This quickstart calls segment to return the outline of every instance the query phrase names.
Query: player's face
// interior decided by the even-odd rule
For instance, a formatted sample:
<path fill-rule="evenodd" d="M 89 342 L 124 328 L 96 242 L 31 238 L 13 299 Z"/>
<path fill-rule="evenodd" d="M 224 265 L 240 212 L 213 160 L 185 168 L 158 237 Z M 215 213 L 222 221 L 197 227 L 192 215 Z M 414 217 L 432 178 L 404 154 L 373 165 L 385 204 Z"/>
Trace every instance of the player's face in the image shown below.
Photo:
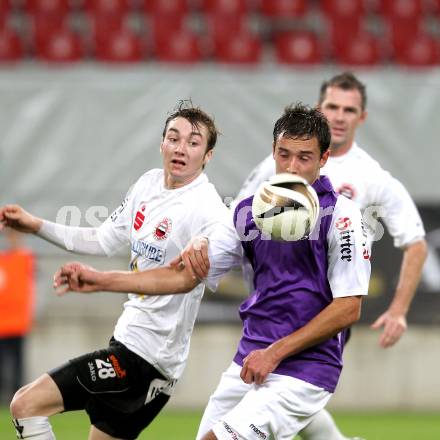
<path fill-rule="evenodd" d="M 354 140 L 356 130 L 365 120 L 367 113 L 362 110 L 362 100 L 360 92 L 356 89 L 352 90 L 346 90 L 336 87 L 328 87 L 323 101 L 320 105 L 321 112 L 325 115 L 328 120 L 331 132 L 331 146 L 332 154 L 343 154 L 350 148 Z"/>
<path fill-rule="evenodd" d="M 212 150 L 206 153 L 208 136 L 208 130 L 205 125 L 201 124 L 195 128 L 186 118 L 178 117 L 168 123 L 164 138 L 161 144 L 160 149 L 163 156 L 163 163 L 167 188 L 177 188 L 185 185 L 193 181 L 201 174 L 204 165 L 206 165 L 212 156 Z"/>
<path fill-rule="evenodd" d="M 319 145 L 316 137 L 304 140 L 287 138 L 280 135 L 274 146 L 273 153 L 276 165 L 276 173 L 292 173 L 304 178 L 311 184 L 319 177 L 320 172 L 320 168 L 324 166 L 327 160 L 329 155 L 328 151 L 321 156 Z"/>

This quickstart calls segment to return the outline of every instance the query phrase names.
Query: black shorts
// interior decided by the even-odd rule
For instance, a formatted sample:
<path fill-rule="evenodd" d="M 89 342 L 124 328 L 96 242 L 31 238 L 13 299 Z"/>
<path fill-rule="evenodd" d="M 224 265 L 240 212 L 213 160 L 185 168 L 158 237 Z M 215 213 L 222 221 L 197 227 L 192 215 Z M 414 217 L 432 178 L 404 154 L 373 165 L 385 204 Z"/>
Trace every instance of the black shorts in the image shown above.
<path fill-rule="evenodd" d="M 85 409 L 88 414 L 92 425 L 111 436 L 129 440 L 137 438 L 139 434 L 157 415 L 169 399 L 169 395 L 162 392 L 170 382 L 156 369 L 143 359 L 112 338 L 108 348 L 95 351 L 73 359 L 48 373 L 56 383 L 63 397 L 65 411 Z"/>

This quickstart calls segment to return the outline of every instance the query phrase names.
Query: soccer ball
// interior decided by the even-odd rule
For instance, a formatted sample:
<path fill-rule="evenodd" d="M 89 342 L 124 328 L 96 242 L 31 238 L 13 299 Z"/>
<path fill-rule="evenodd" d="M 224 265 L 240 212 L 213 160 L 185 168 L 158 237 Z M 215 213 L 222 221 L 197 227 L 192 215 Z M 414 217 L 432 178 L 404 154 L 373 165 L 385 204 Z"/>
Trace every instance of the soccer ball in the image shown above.
<path fill-rule="evenodd" d="M 296 175 L 285 173 L 273 175 L 268 181 L 263 182 L 258 189 L 254 196 L 252 206 L 252 212 L 253 218 L 258 228 L 272 239 L 282 241 L 296 241 L 307 237 L 313 229 L 316 223 L 319 213 L 319 201 L 316 193 L 312 186 L 308 184 L 306 180 Z"/>

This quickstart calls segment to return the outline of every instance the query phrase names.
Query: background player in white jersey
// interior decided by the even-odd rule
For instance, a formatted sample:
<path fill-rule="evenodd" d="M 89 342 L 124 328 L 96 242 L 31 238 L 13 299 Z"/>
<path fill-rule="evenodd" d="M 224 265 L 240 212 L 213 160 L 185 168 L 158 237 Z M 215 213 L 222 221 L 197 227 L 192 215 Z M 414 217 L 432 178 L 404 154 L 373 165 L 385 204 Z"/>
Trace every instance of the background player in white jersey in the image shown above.
<path fill-rule="evenodd" d="M 297 174 L 309 181 L 317 192 L 324 214 L 310 238 L 293 242 L 278 242 L 262 237 L 255 225 L 251 212 L 252 196 L 240 203 L 234 213 L 234 224 L 237 235 L 221 225 L 209 239 L 209 253 L 212 267 L 208 277 L 211 286 L 228 269 L 241 263 L 239 248 L 252 264 L 255 274 L 255 289 L 240 307 L 240 316 L 243 321 L 243 334 L 236 354 L 230 367 L 223 375 L 217 390 L 211 398 L 203 418 L 197 438 L 205 440 L 250 440 L 265 439 L 290 440 L 327 403 L 336 386 L 342 367 L 342 351 L 345 340 L 345 329 L 359 318 L 361 297 L 367 294 L 370 270 L 369 257 L 364 251 L 368 245 L 359 210 L 354 203 L 335 193 L 328 178 L 318 174 L 328 157 L 330 134 L 328 123 L 319 111 L 298 105 L 287 109 L 275 125 L 273 135 L 273 150 L 278 172 Z M 185 270 L 175 271 L 165 268 L 137 273 L 110 272 L 102 273 L 75 263 L 64 266 L 55 277 L 55 286 L 63 292 L 70 289 L 82 292 L 101 290 L 124 290 L 155 294 L 188 289 L 197 281 Z M 349 256 L 341 251 L 341 245 L 348 239 L 350 243 Z M 199 251 L 191 256 L 199 261 Z M 162 277 L 167 285 L 157 285 Z"/>
<path fill-rule="evenodd" d="M 373 330 L 383 327 L 378 343 L 385 348 L 390 347 L 396 343 L 407 329 L 406 317 L 420 279 L 427 251 L 424 228 L 416 207 L 404 186 L 386 171 L 367 153 L 356 144 L 355 139 L 356 131 L 367 119 L 366 102 L 366 87 L 350 72 L 344 72 L 321 84 L 318 107 L 328 119 L 331 131 L 330 157 L 322 170 L 330 179 L 336 191 L 353 200 L 364 211 L 367 207 L 375 206 L 387 229 L 394 240 L 394 245 L 402 250 L 403 256 L 398 283 L 389 307 L 372 325 Z M 338 430 L 329 414 L 324 410 L 301 434 L 305 440 L 337 440 L 345 438 Z M 245 182 L 236 199 L 240 200 L 255 192 L 260 183 L 275 173 L 275 163 L 271 154 L 253 170 Z M 369 227 L 376 224 L 369 210 Z M 374 230 L 369 229 L 370 240 L 374 240 Z"/>
<path fill-rule="evenodd" d="M 55 439 L 47 417 L 68 410 L 86 409 L 91 421 L 90 439 L 134 439 L 152 421 L 169 399 L 174 385 L 184 368 L 189 349 L 189 341 L 205 285 L 201 284 L 193 288 L 188 295 L 167 295 L 159 298 L 131 293 L 115 328 L 109 347 L 76 358 L 40 377 L 17 392 L 11 404 L 11 411 L 19 438 L 42 440 Z M 109 256 L 124 246 L 131 246 L 131 271 L 140 271 L 165 265 L 180 253 L 192 236 L 202 234 L 209 237 L 229 212 L 202 170 L 212 156 L 217 137 L 217 130 L 213 121 L 206 113 L 183 102 L 165 121 L 160 148 L 163 158 L 163 169 L 153 169 L 141 176 L 118 209 L 99 228 L 75 228 L 49 222 L 30 215 L 19 206 L 13 205 L 0 208 L 0 222 L 24 232 L 30 232 L 69 250 L 81 253 Z"/>

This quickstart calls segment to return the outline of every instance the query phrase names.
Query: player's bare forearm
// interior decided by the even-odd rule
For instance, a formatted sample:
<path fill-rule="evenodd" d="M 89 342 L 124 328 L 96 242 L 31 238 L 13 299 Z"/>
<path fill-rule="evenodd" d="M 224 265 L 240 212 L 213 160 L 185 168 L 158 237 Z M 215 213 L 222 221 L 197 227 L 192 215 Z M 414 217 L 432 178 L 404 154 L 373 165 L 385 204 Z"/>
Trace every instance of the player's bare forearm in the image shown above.
<path fill-rule="evenodd" d="M 182 293 L 186 293 L 193 289 L 199 282 L 184 268 L 165 267 L 141 272 L 132 272 L 118 271 L 102 272 L 100 281 L 102 290 L 118 292 L 136 293 L 150 295 L 162 295 Z"/>
<path fill-rule="evenodd" d="M 244 382 L 260 384 L 264 382 L 268 374 L 275 370 L 279 363 L 287 357 L 295 354 L 320 343 L 328 339 L 354 323 L 359 319 L 361 306 L 361 297 L 352 296 L 354 297 L 337 298 L 306 325 L 298 330 L 272 344 L 267 349 L 256 350 L 250 353 L 244 360 L 241 376 Z"/>
<path fill-rule="evenodd" d="M 391 304 L 389 310 L 394 313 L 406 315 L 410 307 L 410 305 L 414 296 L 422 274 L 422 269 L 427 257 L 427 245 L 425 240 L 420 240 L 406 247 L 403 252 L 403 256 L 398 284 Z"/>
<path fill-rule="evenodd" d="M 350 296 L 348 297 L 336 298 L 323 310 L 304 326 L 296 331 L 272 344 L 268 349 L 280 361 L 285 358 L 318 344 L 332 337 L 344 329 L 355 323 L 360 317 L 362 296 Z"/>
<path fill-rule="evenodd" d="M 427 256 L 427 246 L 425 240 L 421 240 L 411 244 L 404 249 L 399 280 L 396 290 L 389 308 L 382 314 L 378 317 L 371 327 L 374 329 L 384 328 L 379 338 L 379 344 L 384 348 L 388 348 L 394 345 L 400 339 L 407 329 L 407 324 L 406 317 L 421 277 L 423 266 Z"/>
<path fill-rule="evenodd" d="M 137 293 L 149 295 L 162 295 L 188 292 L 198 284 L 198 280 L 191 274 L 193 273 L 183 266 L 158 268 L 142 272 L 114 271 L 98 271 L 91 267 L 78 263 L 66 263 L 54 276 L 54 287 L 59 295 L 72 291 L 83 293 L 88 293 L 100 291 L 118 292 L 125 293 Z"/>

